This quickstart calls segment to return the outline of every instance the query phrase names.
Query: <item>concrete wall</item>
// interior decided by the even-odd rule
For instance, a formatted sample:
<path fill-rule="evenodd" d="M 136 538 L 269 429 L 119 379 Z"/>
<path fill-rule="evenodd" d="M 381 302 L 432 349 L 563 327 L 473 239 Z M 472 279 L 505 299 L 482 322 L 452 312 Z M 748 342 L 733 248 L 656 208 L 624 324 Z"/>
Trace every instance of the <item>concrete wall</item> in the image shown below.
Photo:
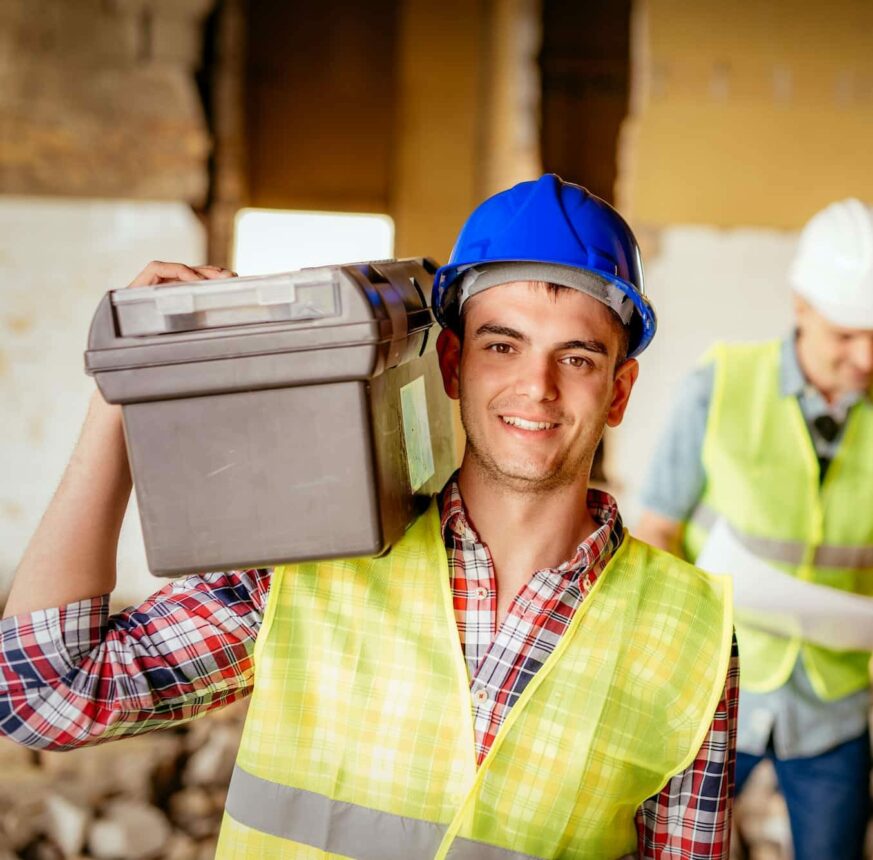
<path fill-rule="evenodd" d="M 91 315 L 103 291 L 125 285 L 151 258 L 205 262 L 205 233 L 188 205 L 206 202 L 210 141 L 195 75 L 202 59 L 204 23 L 216 0 L 0 0 L 0 334 L 0 400 L 4 417 L 0 450 L 0 594 L 5 591 L 14 569 L 60 477 L 76 439 L 93 383 L 83 374 L 83 357 Z M 155 583 L 146 570 L 138 524 L 131 515 L 125 526 L 120 549 L 119 599 L 130 599 L 153 590 Z"/>
<path fill-rule="evenodd" d="M 0 5 L 0 193 L 181 200 L 203 204 L 207 189 L 206 161 L 210 145 L 193 71 L 200 65 L 203 21 L 215 0 L 137 0 L 133 2 L 106 2 L 102 0 L 1 0 Z"/>
<path fill-rule="evenodd" d="M 631 528 L 639 515 L 639 494 L 658 437 L 667 422 L 673 400 L 685 376 L 715 340 L 747 341 L 781 336 L 791 328 L 791 295 L 784 275 L 796 242 L 796 233 L 771 229 L 741 228 L 727 230 L 698 226 L 677 226 L 659 231 L 659 245 L 647 256 L 647 288 L 659 316 L 657 337 L 640 359 L 641 371 L 623 425 L 608 434 L 606 446 L 606 473 Z"/>
<path fill-rule="evenodd" d="M 0 429 L 0 593 L 4 593 L 27 542 L 50 499 L 77 438 L 94 382 L 83 373 L 83 358 L 91 316 L 105 290 L 124 286 L 151 258 L 198 261 L 204 257 L 205 237 L 201 226 L 186 204 L 157 202 L 65 200 L 0 196 L 0 407 L 4 416 Z M 129 600 L 154 590 L 156 581 L 147 571 L 136 513 L 131 510 L 124 526 L 119 556 L 119 599 Z"/>

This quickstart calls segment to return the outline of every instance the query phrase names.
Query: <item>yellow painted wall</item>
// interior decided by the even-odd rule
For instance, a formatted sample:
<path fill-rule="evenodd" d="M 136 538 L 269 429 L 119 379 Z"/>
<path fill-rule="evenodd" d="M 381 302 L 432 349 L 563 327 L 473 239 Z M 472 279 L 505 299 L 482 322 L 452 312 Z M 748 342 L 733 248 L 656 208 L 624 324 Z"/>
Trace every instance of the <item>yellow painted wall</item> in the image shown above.
<path fill-rule="evenodd" d="M 396 256 L 429 255 L 445 263 L 464 218 L 483 197 L 481 166 L 484 112 L 482 83 L 485 74 L 483 48 L 486 43 L 487 4 L 468 0 L 410 0 L 402 5 L 399 32 L 399 100 L 395 147 L 396 157 L 390 211 L 396 222 Z"/>
<path fill-rule="evenodd" d="M 631 114 L 623 133 L 618 200 L 635 222 L 657 225 L 692 223 L 722 226 L 753 225 L 794 228 L 803 224 L 810 214 L 835 199 L 852 195 L 873 200 L 873 3 L 868 0 L 734 0 L 696 0 L 638 0 L 635 10 L 633 49 L 634 72 Z"/>

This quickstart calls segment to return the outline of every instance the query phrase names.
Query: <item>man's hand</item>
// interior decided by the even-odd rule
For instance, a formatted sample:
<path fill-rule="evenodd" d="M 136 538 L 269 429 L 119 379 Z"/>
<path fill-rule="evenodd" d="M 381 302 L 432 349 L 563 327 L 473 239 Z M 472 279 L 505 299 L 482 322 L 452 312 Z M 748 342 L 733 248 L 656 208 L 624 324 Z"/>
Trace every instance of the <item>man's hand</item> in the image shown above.
<path fill-rule="evenodd" d="M 236 273 L 228 269 L 212 265 L 192 266 L 180 263 L 156 261 L 152 261 L 134 278 L 128 286 L 132 287 L 143 286 L 155 286 L 169 283 L 198 281 L 237 277 Z"/>

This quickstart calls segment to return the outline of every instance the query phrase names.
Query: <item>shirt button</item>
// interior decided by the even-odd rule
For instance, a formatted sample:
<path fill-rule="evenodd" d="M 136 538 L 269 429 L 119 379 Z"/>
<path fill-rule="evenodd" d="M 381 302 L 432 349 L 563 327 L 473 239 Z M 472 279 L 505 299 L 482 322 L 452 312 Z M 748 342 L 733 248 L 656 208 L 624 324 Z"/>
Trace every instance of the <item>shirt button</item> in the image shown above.
<path fill-rule="evenodd" d="M 476 588 L 474 593 L 476 598 L 479 600 L 483 600 L 487 598 L 489 593 L 487 588 L 481 586 Z"/>
<path fill-rule="evenodd" d="M 484 688 L 478 688 L 473 694 L 473 699 L 476 704 L 483 704 L 488 701 L 488 691 Z"/>

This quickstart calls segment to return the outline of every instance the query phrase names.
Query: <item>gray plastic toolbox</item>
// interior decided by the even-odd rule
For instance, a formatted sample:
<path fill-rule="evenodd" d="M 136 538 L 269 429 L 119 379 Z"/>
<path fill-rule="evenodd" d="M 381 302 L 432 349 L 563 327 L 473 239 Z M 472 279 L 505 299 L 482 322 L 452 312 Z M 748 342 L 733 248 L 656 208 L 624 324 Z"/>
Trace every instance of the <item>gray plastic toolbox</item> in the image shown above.
<path fill-rule="evenodd" d="M 149 567 L 158 576 L 266 565 L 295 560 L 380 554 L 396 541 L 451 474 L 455 464 L 452 409 L 443 391 L 434 348 L 437 330 L 427 299 L 435 264 L 426 258 L 305 269 L 287 274 L 111 291 L 101 300 L 91 326 L 85 364 L 107 401 L 121 406 Z"/>

